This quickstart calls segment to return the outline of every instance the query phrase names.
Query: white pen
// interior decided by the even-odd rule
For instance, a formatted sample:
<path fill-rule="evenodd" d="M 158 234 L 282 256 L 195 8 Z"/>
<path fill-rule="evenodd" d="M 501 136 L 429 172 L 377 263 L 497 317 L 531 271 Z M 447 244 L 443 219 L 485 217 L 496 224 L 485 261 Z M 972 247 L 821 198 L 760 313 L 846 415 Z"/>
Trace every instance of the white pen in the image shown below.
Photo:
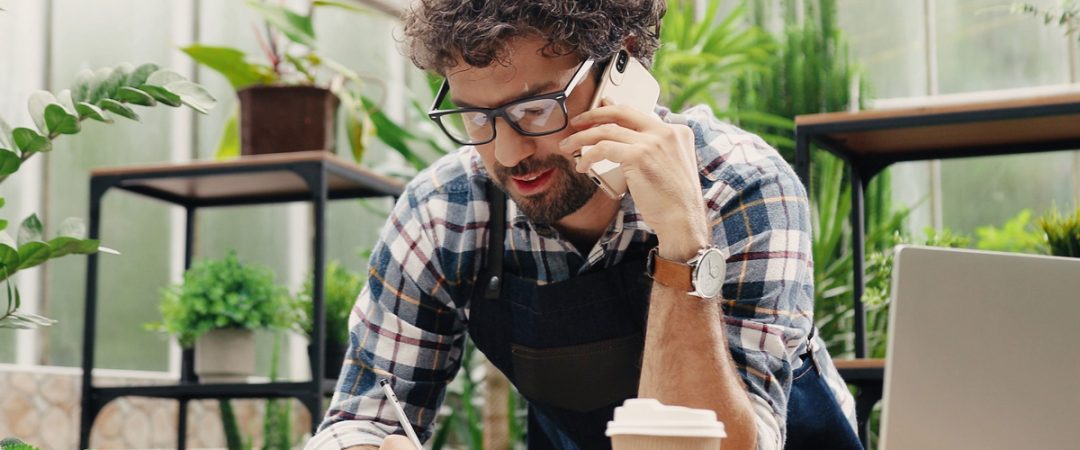
<path fill-rule="evenodd" d="M 404 411 L 391 387 L 388 379 L 380 379 L 379 382 L 397 417 L 401 426 L 405 431 L 407 436 L 412 442 L 418 450 L 423 450 L 423 447 L 419 440 L 406 416 Z"/>

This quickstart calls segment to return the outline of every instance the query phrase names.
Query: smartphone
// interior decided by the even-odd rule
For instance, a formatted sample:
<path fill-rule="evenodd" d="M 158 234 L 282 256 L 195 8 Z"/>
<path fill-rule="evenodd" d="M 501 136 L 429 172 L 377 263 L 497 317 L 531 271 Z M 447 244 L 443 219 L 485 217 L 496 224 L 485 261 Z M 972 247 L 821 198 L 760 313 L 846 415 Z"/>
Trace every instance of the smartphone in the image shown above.
<path fill-rule="evenodd" d="M 653 114 L 660 92 L 659 84 L 644 66 L 625 49 L 620 49 L 611 59 L 603 74 L 589 109 L 598 108 L 604 98 L 610 98 L 614 103 L 628 105 L 647 114 Z M 593 164 L 588 171 L 590 178 L 608 195 L 614 199 L 621 199 L 627 192 L 627 185 L 620 164 L 604 159 Z M 582 153 L 589 151 L 591 145 L 582 149 Z"/>

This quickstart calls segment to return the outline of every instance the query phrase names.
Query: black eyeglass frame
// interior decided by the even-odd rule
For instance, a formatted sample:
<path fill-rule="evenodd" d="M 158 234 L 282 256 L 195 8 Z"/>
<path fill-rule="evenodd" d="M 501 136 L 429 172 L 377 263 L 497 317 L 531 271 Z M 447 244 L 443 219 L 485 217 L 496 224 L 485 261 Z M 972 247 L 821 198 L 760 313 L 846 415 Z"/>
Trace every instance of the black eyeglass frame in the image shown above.
<path fill-rule="evenodd" d="M 580 65 L 571 79 L 562 90 L 546 94 L 515 100 L 493 109 L 481 108 L 460 108 L 444 110 L 436 109 L 444 101 L 449 89 L 448 82 L 445 78 L 428 114 L 429 118 L 438 124 L 444 133 L 452 140 L 461 145 L 482 145 L 493 141 L 496 137 L 495 118 L 501 117 L 519 134 L 530 137 L 537 137 L 557 133 L 565 129 L 569 122 L 569 114 L 566 105 L 566 100 L 585 77 L 595 63 L 594 59 L 589 58 Z M 506 111 L 511 107 L 524 103 L 547 99 L 557 101 L 562 110 L 564 118 L 563 125 L 557 129 L 543 132 L 528 132 L 519 127 L 515 121 L 510 119 Z M 442 120 L 443 115 L 458 114 L 467 112 L 477 112 L 485 114 L 490 124 L 491 130 L 491 137 L 487 140 L 472 142 L 464 142 L 454 137 Z"/>

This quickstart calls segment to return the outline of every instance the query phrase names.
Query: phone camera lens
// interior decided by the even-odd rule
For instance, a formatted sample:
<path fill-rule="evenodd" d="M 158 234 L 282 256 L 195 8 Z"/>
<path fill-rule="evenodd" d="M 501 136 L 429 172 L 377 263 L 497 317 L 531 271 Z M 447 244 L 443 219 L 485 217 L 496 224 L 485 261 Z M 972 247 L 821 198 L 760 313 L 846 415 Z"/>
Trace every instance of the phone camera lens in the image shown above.
<path fill-rule="evenodd" d="M 616 68 L 619 73 L 623 73 L 625 71 L 628 59 L 628 56 L 626 52 L 619 52 L 617 57 L 616 64 Z"/>

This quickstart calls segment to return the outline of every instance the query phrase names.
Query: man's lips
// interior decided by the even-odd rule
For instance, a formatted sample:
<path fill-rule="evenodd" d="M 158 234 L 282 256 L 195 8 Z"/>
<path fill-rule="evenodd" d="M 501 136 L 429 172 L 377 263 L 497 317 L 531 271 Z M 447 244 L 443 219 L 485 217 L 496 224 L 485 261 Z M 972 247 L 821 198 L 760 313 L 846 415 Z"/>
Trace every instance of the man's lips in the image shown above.
<path fill-rule="evenodd" d="M 524 195 L 529 195 L 540 191 L 547 183 L 551 179 L 551 175 L 554 173 L 554 169 L 550 169 L 540 172 L 536 172 L 520 176 L 512 176 L 511 178 L 516 188 Z"/>
<path fill-rule="evenodd" d="M 534 181 L 538 178 L 546 173 L 548 171 L 544 171 L 538 172 L 532 174 L 521 176 L 512 176 L 512 178 L 517 181 L 528 182 Z M 550 171 L 551 169 L 547 170 Z"/>

